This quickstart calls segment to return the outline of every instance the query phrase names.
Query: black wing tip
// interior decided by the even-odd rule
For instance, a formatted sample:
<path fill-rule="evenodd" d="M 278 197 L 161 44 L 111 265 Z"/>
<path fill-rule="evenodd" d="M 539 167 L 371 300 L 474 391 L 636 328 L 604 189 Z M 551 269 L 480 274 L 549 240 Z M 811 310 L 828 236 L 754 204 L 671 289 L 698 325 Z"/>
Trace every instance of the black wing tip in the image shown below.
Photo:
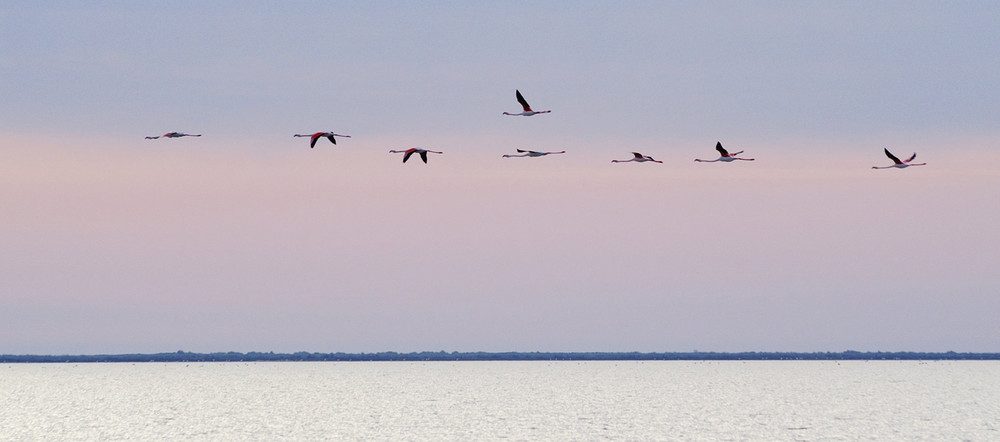
<path fill-rule="evenodd" d="M 717 142 L 716 149 L 720 154 L 724 156 L 728 156 L 728 151 L 722 146 L 721 142 Z"/>
<path fill-rule="evenodd" d="M 897 157 L 890 152 L 889 152 L 887 148 L 884 148 L 884 152 L 887 157 L 897 164 L 903 164 L 903 162 Z"/>

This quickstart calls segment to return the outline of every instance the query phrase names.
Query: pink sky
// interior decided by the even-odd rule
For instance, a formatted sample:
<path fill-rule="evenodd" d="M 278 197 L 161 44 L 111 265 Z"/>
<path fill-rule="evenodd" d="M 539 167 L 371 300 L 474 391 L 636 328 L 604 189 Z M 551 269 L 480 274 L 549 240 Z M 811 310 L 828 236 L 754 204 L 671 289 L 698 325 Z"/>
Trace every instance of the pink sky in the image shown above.
<path fill-rule="evenodd" d="M 532 159 L 501 159 L 502 145 L 447 149 L 428 164 L 402 163 L 379 142 L 353 139 L 312 151 L 290 138 L 272 153 L 234 157 L 237 141 L 203 139 L 82 141 L 69 150 L 54 141 L 4 140 L 1 201 L 7 214 L 0 225 L 5 244 L 3 301 L 8 352 L 197 351 L 276 349 L 285 351 L 466 350 L 840 350 L 985 350 L 995 335 L 998 224 L 996 153 L 921 155 L 930 167 L 876 171 L 869 166 L 888 162 L 876 148 L 866 157 L 825 152 L 812 158 L 796 149 L 773 146 L 746 152 L 759 158 L 754 163 L 698 164 L 682 157 L 711 155 L 710 144 L 696 153 L 665 146 L 647 153 L 669 160 L 666 164 L 610 164 L 610 158 L 627 158 L 629 152 L 583 153 Z"/>
<path fill-rule="evenodd" d="M 839 351 L 844 350 L 997 351 L 1000 232 L 998 148 L 1000 9 L 992 3 L 755 3 L 587 2 L 571 9 L 556 3 L 415 3 L 243 2 L 233 5 L 178 1 L 149 4 L 16 3 L 0 5 L 0 263 L 0 353 L 93 353 L 185 351 L 690 351 Z M 758 161 L 699 165 L 693 158 L 713 158 L 716 140 Z M 890 164 L 882 148 L 929 163 L 926 167 L 874 171 L 870 166 Z M 314 148 L 291 134 L 328 130 L 354 137 Z M 425 164 L 387 152 L 414 146 L 444 151 Z M 569 151 L 557 157 L 501 159 L 518 148 Z M 515 88 L 546 116 L 502 117 L 517 110 Z M 634 151 L 650 154 L 664 164 L 611 164 Z M 201 133 L 201 138 L 143 140 L 170 131 Z"/>

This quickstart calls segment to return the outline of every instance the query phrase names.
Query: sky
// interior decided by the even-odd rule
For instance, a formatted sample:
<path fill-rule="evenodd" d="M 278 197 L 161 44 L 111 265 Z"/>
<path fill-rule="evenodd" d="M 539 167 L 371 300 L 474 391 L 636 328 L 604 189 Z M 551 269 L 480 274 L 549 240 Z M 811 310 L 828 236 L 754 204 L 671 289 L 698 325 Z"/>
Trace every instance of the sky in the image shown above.
<path fill-rule="evenodd" d="M 994 2 L 499 2 L 92 2 L 3 2 L 0 11 L 0 354 L 60 354 L 246 351 L 378 352 L 383 351 L 1000 351 L 1000 231 L 1000 56 L 1000 5 Z M 696 163 L 695 158 L 715 159 L 716 141 L 754 162 Z M 891 163 L 882 148 L 929 164 L 905 169 L 871 170 Z M 388 152 L 416 146 L 441 151 L 426 164 Z M 335 145 L 290 136 L 319 130 L 349 134 Z M 543 115 L 516 118 L 515 88 Z M 501 158 L 518 148 L 568 153 L 538 158 Z M 664 163 L 611 163 L 637 150 Z M 200 138 L 145 140 L 172 131 L 202 134 Z"/>

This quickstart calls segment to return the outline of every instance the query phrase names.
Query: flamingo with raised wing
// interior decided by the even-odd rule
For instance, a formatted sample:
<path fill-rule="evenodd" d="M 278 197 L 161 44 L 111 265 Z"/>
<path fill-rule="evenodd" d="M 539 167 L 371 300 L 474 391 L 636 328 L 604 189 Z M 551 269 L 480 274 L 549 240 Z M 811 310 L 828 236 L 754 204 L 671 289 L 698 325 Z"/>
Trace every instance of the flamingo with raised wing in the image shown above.
<path fill-rule="evenodd" d="M 552 110 L 537 111 L 533 111 L 520 92 L 516 89 L 516 97 L 517 101 L 522 105 L 523 111 L 519 113 L 515 113 L 503 112 L 503 115 L 516 116 L 532 116 L 538 114 L 550 113 Z"/>
<path fill-rule="evenodd" d="M 699 162 L 715 162 L 719 161 L 726 162 L 731 162 L 736 160 L 749 161 L 753 161 L 753 158 L 739 158 L 735 156 L 744 152 L 742 151 L 733 153 L 729 153 L 721 144 L 721 142 L 717 142 L 716 149 L 720 154 L 720 157 L 714 160 L 695 159 L 694 161 Z"/>
<path fill-rule="evenodd" d="M 650 156 L 646 155 L 636 152 L 632 152 L 633 158 L 626 160 L 612 160 L 613 163 L 626 162 L 645 162 L 649 161 L 658 163 L 662 163 L 662 161 L 655 160 Z"/>
<path fill-rule="evenodd" d="M 912 163 L 916 156 L 916 153 L 913 153 L 909 158 L 905 160 L 901 160 L 888 151 L 887 148 L 884 148 L 884 154 L 895 163 L 893 165 L 881 167 L 877 166 L 871 168 L 876 169 L 904 168 L 912 166 L 922 166 L 927 164 L 925 163 Z"/>
<path fill-rule="evenodd" d="M 419 147 L 416 147 L 405 150 L 390 150 L 390 153 L 403 153 L 403 164 L 415 153 L 419 154 L 421 160 L 425 163 L 427 163 L 427 153 L 441 154 L 444 152 L 433 151 L 425 149 Z"/>
<path fill-rule="evenodd" d="M 350 138 L 351 136 L 347 135 L 343 135 L 332 132 L 319 132 L 311 134 L 296 134 L 292 137 L 310 137 L 310 148 L 314 148 L 315 145 L 318 139 L 322 138 L 326 138 L 330 140 L 330 142 L 336 145 L 335 137 L 343 137 Z"/>

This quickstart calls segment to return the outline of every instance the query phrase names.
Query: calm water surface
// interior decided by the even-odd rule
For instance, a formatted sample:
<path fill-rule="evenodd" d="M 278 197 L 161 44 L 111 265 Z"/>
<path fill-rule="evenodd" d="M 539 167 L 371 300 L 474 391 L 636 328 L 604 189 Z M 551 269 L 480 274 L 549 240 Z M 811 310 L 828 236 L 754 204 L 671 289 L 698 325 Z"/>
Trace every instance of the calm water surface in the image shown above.
<path fill-rule="evenodd" d="M 670 361 L 622 362 L 328 362 L 73 364 L 0 364 L 0 440 L 106 439 L 285 440 L 606 440 L 1000 440 L 1000 362 L 964 361 L 932 362 L 905 361 L 851 362 L 790 361 L 706 362 Z"/>

